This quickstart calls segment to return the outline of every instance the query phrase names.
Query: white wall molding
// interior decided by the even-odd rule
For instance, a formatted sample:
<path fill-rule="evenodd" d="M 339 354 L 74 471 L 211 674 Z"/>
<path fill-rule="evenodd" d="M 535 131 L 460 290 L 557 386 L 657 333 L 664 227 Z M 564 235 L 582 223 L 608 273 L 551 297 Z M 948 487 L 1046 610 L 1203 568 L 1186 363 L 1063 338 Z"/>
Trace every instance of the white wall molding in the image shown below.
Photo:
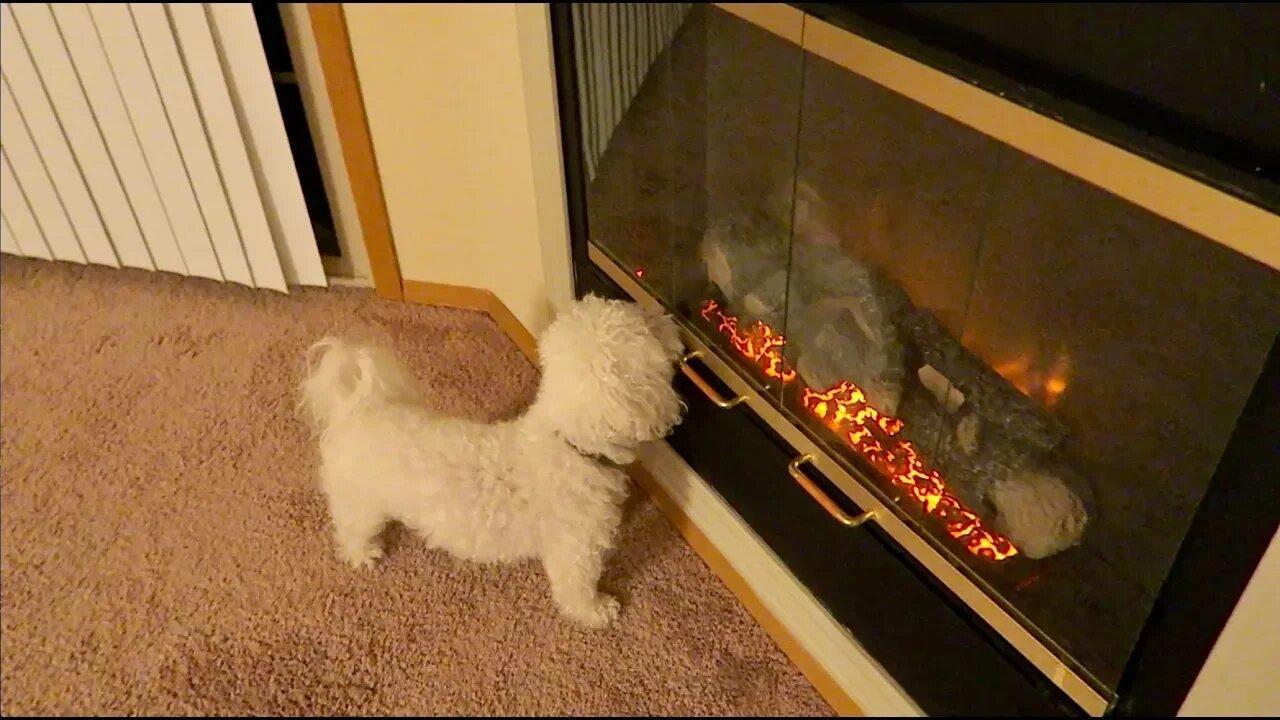
<path fill-rule="evenodd" d="M 550 6 L 546 3 L 517 3 L 515 7 L 517 32 L 532 169 L 532 180 L 538 224 L 537 229 L 546 294 L 553 313 L 562 312 L 572 304 L 574 297 L 566 192 L 551 39 Z M 542 328 L 529 328 L 535 332 Z"/>

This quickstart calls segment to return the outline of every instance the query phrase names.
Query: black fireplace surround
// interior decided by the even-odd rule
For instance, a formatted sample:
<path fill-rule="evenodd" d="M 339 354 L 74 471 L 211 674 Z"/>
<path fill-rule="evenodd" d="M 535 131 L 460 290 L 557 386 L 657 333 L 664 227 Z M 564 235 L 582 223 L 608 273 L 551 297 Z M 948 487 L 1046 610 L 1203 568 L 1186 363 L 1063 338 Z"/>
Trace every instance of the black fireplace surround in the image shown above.
<path fill-rule="evenodd" d="M 800 392 L 853 378 L 882 419 L 873 434 L 895 452 L 905 437 L 984 523 L 993 541 L 979 547 L 969 527 L 950 534 L 906 501 L 904 516 L 1029 623 L 1107 698 L 1106 715 L 1175 715 L 1280 523 L 1280 349 L 1280 283 L 1276 271 L 1130 206 L 873 85 L 711 5 L 689 8 L 644 78 L 622 79 L 612 105 L 623 110 L 602 137 L 601 66 L 583 59 L 663 44 L 622 24 L 662 19 L 641 9 L 606 18 L 567 4 L 552 4 L 552 30 L 576 291 L 623 298 L 647 292 L 815 438 L 829 431 Z M 796 447 L 748 406 L 720 407 L 684 376 L 677 377 L 690 411 L 669 442 L 924 711 L 931 715 L 1080 715 L 1086 712 L 876 522 L 846 528 L 794 480 Z M 893 4 L 850 6 L 806 4 L 791 7 L 1274 212 L 1279 207 L 1271 136 L 1253 132 L 1255 117 L 1197 115 L 1190 90 L 1172 98 L 1140 71 L 1108 78 L 1106 60 L 1125 62 L 1124 50 L 1100 49 L 1115 18 L 1097 5 L 1054 6 L 1072 21 L 1053 44 L 1015 35 L 1029 23 L 982 21 L 981 6 Z M 1004 561 L 999 522 L 991 524 L 987 477 L 1010 469 L 1069 487 L 1090 539 L 1039 548 L 1034 538 Z M 1178 422 L 1221 435 L 1212 454 L 1162 449 L 1188 431 L 1159 413 L 1179 398 L 1158 398 L 1163 385 L 1201 388 L 1183 403 L 1233 396 L 1206 419 Z M 1050 328 L 1038 376 L 997 363 L 1002 337 L 1036 335 L 1041 315 L 1081 325 Z M 1139 519 L 1164 475 L 1122 479 L 1114 468 L 1202 468 L 1202 477 L 1173 491 L 1171 519 Z M 1167 267 L 1144 279 L 1145 257 L 1123 242 L 1126 232 L 1166 245 Z M 741 351 L 750 324 L 787 333 L 775 356 Z M 1107 391 L 1075 390 L 1114 365 L 1102 383 L 1137 385 L 1147 399 L 1108 403 Z M 863 510 L 811 466 L 804 473 L 850 517 Z M 1215 360 L 1166 369 L 1179 347 L 1216 344 Z M 1093 327 L 1118 309 L 1154 320 L 1139 327 Z M 804 244 L 800 236 L 834 229 L 846 254 L 822 255 L 823 240 Z M 964 265 L 966 232 L 995 274 Z M 1059 346 L 1071 348 L 1075 376 L 1053 375 Z M 982 452 L 966 448 L 965 417 L 982 430 Z M 714 392 L 730 398 L 732 390 L 693 359 Z M 583 42 L 583 25 L 591 23 L 614 43 Z M 1047 470 L 1029 472 L 1026 459 L 1043 449 Z M 863 300 L 834 302 L 823 281 Z M 850 451 L 850 463 L 875 476 L 876 464 Z M 1088 218 L 1063 198 L 1088 196 Z M 1130 7 L 1132 32 L 1142 33 L 1143 11 Z M 1116 357 L 1135 336 L 1143 336 L 1132 356 Z M 1120 291 L 1108 284 L 1116 275 L 1135 278 Z M 1108 461 L 1121 445 L 1134 464 Z M 1115 490 L 1121 479 L 1144 485 L 1133 492 Z M 1217 93 L 1243 92 L 1243 83 L 1223 83 Z M 900 504 L 888 483 L 872 491 Z M 1220 372 L 1220 387 L 1196 374 Z M 897 265 L 937 268 L 922 275 Z M 1120 423 L 1144 430 L 1107 431 Z"/>

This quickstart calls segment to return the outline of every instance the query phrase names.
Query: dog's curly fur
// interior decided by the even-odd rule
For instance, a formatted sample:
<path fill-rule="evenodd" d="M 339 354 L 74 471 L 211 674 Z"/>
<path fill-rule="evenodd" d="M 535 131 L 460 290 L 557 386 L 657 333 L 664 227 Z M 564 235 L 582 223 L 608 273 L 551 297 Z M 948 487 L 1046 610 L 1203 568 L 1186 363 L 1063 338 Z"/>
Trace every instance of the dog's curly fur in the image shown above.
<path fill-rule="evenodd" d="M 554 321 L 538 340 L 542 375 L 535 400 L 521 417 L 507 422 L 481 423 L 439 414 L 425 404 L 413 374 L 386 349 L 326 337 L 309 350 L 301 404 L 319 437 L 321 485 L 327 498 L 339 555 L 354 566 L 370 566 L 383 554 L 379 534 L 387 521 L 399 521 L 430 543 L 462 559 L 492 562 L 539 558 L 548 577 L 553 598 L 564 615 L 588 626 L 603 626 L 617 617 L 618 600 L 597 590 L 604 556 L 611 547 L 629 482 L 618 466 L 633 462 L 639 444 L 665 436 L 680 419 L 683 406 L 671 383 L 681 346 L 675 323 L 667 316 L 648 312 L 633 303 L 587 296 Z"/>

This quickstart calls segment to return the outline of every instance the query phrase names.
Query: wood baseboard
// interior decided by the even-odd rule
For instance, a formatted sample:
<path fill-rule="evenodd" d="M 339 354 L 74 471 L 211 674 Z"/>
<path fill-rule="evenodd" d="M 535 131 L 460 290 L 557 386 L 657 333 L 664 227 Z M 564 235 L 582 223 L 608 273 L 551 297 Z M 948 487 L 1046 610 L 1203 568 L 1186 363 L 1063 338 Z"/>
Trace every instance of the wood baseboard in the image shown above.
<path fill-rule="evenodd" d="M 638 485 L 646 491 L 704 562 L 725 584 L 767 633 L 840 717 L 859 717 L 865 715 L 858 705 L 810 653 L 806 651 L 788 629 L 761 601 L 742 576 L 698 527 L 681 509 L 679 505 L 639 462 L 627 469 Z"/>
<path fill-rule="evenodd" d="M 404 280 L 402 284 L 403 297 L 404 301 L 480 311 L 489 315 L 499 327 L 526 355 L 536 365 L 538 361 L 536 340 L 530 332 L 493 292 L 485 289 L 410 280 Z"/>

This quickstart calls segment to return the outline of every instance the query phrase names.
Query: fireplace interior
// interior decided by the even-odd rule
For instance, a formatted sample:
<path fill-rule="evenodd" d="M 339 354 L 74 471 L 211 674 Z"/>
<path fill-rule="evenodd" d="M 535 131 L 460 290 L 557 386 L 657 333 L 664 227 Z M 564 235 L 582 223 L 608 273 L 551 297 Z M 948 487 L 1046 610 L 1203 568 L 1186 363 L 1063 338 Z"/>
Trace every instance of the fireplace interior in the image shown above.
<path fill-rule="evenodd" d="M 668 6 L 669 43 L 619 30 L 612 35 L 586 5 L 574 9 L 581 119 L 587 153 L 585 194 L 589 241 L 775 404 L 788 420 L 805 428 L 931 544 L 1104 697 L 1114 697 L 1136 643 L 1280 327 L 1280 283 L 1275 270 L 948 117 L 713 5 Z M 644 73 L 612 69 L 603 38 L 656 48 Z"/>

